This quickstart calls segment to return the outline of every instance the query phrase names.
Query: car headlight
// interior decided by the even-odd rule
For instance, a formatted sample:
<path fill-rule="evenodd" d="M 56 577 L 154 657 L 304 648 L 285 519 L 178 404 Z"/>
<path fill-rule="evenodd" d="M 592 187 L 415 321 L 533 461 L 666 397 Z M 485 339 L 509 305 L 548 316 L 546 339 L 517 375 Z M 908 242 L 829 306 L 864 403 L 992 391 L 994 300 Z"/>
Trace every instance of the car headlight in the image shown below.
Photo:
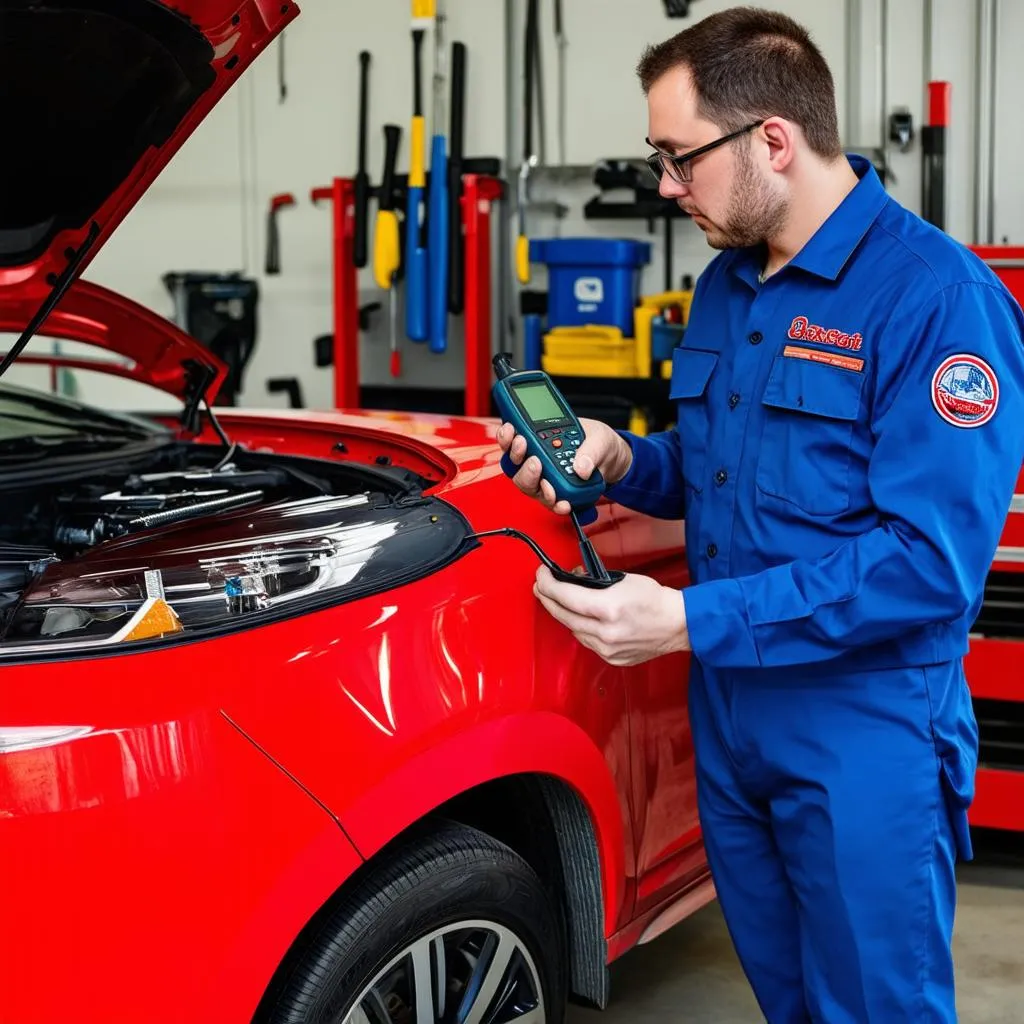
<path fill-rule="evenodd" d="M 78 561 L 50 563 L 28 589 L 0 639 L 0 658 L 136 649 L 139 642 L 191 638 L 262 624 L 285 616 L 382 591 L 434 572 L 457 557 L 469 530 L 454 508 L 434 498 L 404 499 L 374 505 L 366 495 L 279 503 L 179 526 L 167 534 L 139 534 L 102 545 Z"/>

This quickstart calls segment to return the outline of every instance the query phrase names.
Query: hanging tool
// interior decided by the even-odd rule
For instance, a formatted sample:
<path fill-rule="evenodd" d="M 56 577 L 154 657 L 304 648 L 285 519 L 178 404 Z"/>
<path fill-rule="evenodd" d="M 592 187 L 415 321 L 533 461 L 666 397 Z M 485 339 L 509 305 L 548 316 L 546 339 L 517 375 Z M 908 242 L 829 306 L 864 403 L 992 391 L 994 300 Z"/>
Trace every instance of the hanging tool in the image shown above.
<path fill-rule="evenodd" d="M 447 304 L 450 314 L 457 315 L 463 312 L 464 289 L 464 241 L 462 233 L 462 183 L 464 152 L 464 110 L 466 47 L 462 42 L 454 42 L 452 46 L 452 94 L 450 120 L 450 148 L 448 184 L 449 233 L 450 260 Z"/>
<path fill-rule="evenodd" d="M 562 168 L 566 167 L 566 150 L 566 56 L 567 40 L 564 29 L 562 0 L 554 0 L 554 27 L 558 53 L 558 129 L 559 161 Z"/>
<path fill-rule="evenodd" d="M 447 346 L 448 310 L 449 230 L 449 204 L 447 170 L 446 142 L 443 132 L 444 119 L 443 115 L 445 78 L 444 69 L 444 12 L 438 9 L 434 23 L 435 49 L 433 122 L 434 134 L 432 139 L 429 190 L 428 228 L 429 278 L 428 316 L 429 320 L 429 347 L 433 353 L 443 353 Z"/>
<path fill-rule="evenodd" d="M 413 46 L 413 77 L 414 95 L 410 137 L 410 163 L 405 224 L 406 238 L 406 334 L 409 339 L 420 343 L 428 338 L 427 307 L 427 274 L 426 249 L 423 244 L 421 219 L 425 181 L 425 127 L 422 105 L 421 72 L 421 56 L 424 28 L 414 27 L 412 32 Z M 417 0 L 413 0 L 413 15 L 417 16 Z"/>
<path fill-rule="evenodd" d="M 296 201 L 294 195 L 290 193 L 281 193 L 271 197 L 269 206 L 267 224 L 267 243 L 265 261 L 265 272 L 269 275 L 279 274 L 281 269 L 280 258 L 280 241 L 277 217 L 280 210 L 285 207 L 294 206 Z"/>
<path fill-rule="evenodd" d="M 539 73 L 539 53 L 538 0 L 528 0 L 524 46 L 524 72 L 523 153 L 518 182 L 517 199 L 519 228 L 516 251 L 516 270 L 519 283 L 526 284 L 530 281 L 529 248 L 526 226 L 526 212 L 529 201 L 529 177 L 531 169 L 537 165 L 538 157 L 533 144 L 533 121 L 535 70 Z"/>
<path fill-rule="evenodd" d="M 378 286 L 389 291 L 391 375 L 397 378 L 401 372 L 401 361 L 398 345 L 396 302 L 396 281 L 400 263 L 400 235 L 395 205 L 394 186 L 397 157 L 401 135 L 400 125 L 384 125 L 385 150 L 384 165 L 378 200 L 378 208 L 374 244 L 374 276 Z"/>
<path fill-rule="evenodd" d="M 368 77 L 371 54 L 367 51 L 362 51 L 359 56 L 360 70 L 358 165 L 354 180 L 355 192 L 355 228 L 353 257 L 355 266 L 359 268 L 365 267 L 367 262 L 368 219 L 370 186 L 367 170 L 367 130 L 368 98 Z"/>
<path fill-rule="evenodd" d="M 278 74 L 279 103 L 283 103 L 287 96 L 287 88 L 285 76 L 285 32 L 282 31 L 278 44 L 278 64 L 277 68 Z"/>

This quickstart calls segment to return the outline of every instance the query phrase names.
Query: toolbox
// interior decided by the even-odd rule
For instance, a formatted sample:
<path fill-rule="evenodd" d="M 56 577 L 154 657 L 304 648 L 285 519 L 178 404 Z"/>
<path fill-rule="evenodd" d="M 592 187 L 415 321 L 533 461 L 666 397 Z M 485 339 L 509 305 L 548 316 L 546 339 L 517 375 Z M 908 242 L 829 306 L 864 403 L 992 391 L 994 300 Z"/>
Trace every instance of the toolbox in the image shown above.
<path fill-rule="evenodd" d="M 549 328 L 580 326 L 594 324 L 615 327 L 626 337 L 632 336 L 634 328 L 634 309 L 639 300 L 641 270 L 651 259 L 651 244 L 627 239 L 591 238 L 549 238 L 530 240 L 530 260 L 546 265 L 548 273 L 547 323 Z"/>

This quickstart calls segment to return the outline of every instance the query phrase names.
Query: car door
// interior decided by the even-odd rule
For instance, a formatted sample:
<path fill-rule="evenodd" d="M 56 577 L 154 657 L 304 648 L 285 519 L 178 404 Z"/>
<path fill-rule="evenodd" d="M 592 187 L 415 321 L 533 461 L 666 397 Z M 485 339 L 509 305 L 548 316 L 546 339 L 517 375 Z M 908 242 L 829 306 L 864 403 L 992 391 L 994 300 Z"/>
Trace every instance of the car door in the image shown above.
<path fill-rule="evenodd" d="M 635 840 L 637 853 L 637 915 L 653 907 L 705 873 L 705 861 L 697 810 L 694 752 L 687 709 L 688 652 L 659 657 L 631 669 L 627 687 L 633 763 L 632 782 Z M 682 522 L 659 520 L 616 506 L 616 514 L 626 570 L 651 577 L 666 586 L 680 589 L 689 581 L 685 558 Z"/>

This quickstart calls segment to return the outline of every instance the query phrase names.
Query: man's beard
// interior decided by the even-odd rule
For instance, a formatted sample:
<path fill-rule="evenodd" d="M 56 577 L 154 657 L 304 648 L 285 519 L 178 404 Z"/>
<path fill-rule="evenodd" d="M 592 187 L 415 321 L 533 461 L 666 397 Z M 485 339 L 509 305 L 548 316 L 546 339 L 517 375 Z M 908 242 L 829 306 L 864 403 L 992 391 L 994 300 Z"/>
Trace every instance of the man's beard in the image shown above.
<path fill-rule="evenodd" d="M 784 224 L 788 211 L 788 201 L 772 190 L 771 186 L 757 172 L 749 152 L 740 146 L 737 153 L 736 179 L 726 212 L 724 222 L 720 225 L 704 218 L 704 228 L 707 242 L 714 249 L 744 248 L 758 245 L 777 234 Z"/>

